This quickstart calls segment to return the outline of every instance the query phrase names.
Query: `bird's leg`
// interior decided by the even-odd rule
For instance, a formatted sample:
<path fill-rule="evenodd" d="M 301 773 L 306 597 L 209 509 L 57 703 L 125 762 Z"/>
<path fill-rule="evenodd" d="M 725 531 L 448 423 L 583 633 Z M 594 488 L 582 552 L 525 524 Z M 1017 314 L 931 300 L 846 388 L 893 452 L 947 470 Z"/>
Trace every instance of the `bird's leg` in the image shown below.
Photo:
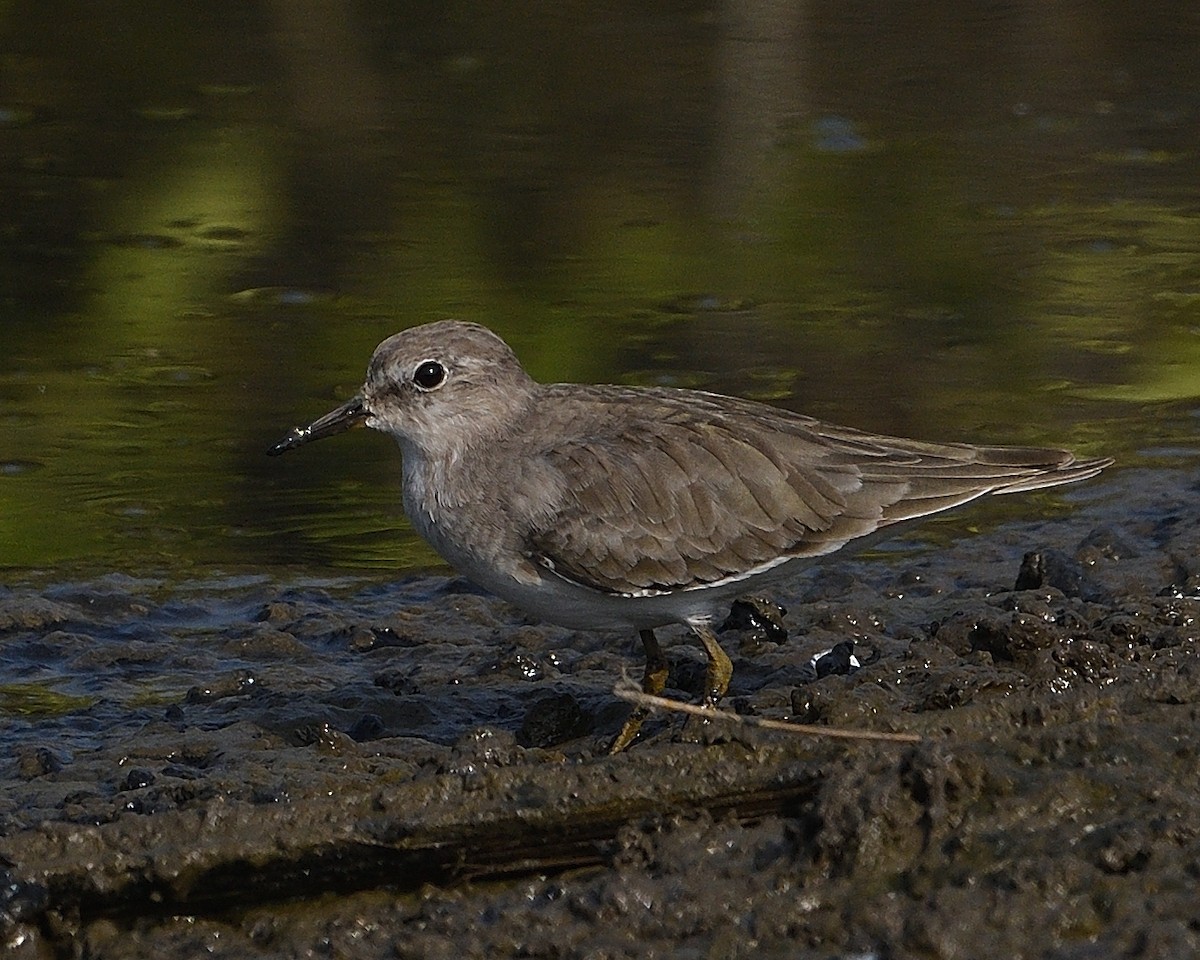
<path fill-rule="evenodd" d="M 715 707 L 724 696 L 728 688 L 733 672 L 731 660 L 720 645 L 714 631 L 706 624 L 693 622 L 689 626 L 704 646 L 707 657 L 703 705 L 707 707 Z"/>
<path fill-rule="evenodd" d="M 690 622 L 689 627 L 704 646 L 707 660 L 701 704 L 704 708 L 715 709 L 727 691 L 733 672 L 731 660 L 720 645 L 714 632 L 706 622 Z M 681 739 L 703 741 L 707 739 L 698 731 L 707 728 L 709 721 L 693 714 L 687 720 L 680 733 Z"/>
<path fill-rule="evenodd" d="M 659 695 L 665 686 L 668 674 L 668 665 L 652 629 L 643 629 L 639 633 L 646 655 L 646 662 L 642 684 L 643 692 L 653 696 Z M 648 713 L 645 707 L 635 707 L 609 747 L 609 754 L 615 754 L 621 752 L 635 739 Z"/>

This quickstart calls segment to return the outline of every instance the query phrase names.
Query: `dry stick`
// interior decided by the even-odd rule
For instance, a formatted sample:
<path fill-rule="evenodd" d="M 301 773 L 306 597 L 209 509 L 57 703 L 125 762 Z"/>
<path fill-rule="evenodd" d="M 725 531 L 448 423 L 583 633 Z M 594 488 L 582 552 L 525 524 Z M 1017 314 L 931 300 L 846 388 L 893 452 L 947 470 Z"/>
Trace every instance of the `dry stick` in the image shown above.
<path fill-rule="evenodd" d="M 709 719 L 725 720 L 732 723 L 798 734 L 838 738 L 907 743 L 920 742 L 922 738 L 917 734 L 881 732 L 847 728 L 821 726 L 774 720 L 752 716 L 746 716 L 715 708 L 697 706 L 643 692 L 631 678 L 623 677 L 615 686 L 613 691 L 616 696 L 640 707 L 665 709 Z"/>

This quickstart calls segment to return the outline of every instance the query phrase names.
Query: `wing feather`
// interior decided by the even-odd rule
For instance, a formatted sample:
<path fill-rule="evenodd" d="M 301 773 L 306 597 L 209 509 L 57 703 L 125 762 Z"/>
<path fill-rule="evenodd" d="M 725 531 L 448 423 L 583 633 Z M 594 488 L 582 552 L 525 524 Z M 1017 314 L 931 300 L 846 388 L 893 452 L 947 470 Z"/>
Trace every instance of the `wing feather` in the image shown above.
<path fill-rule="evenodd" d="M 939 444 L 872 435 L 753 403 L 687 391 L 552 385 L 545 392 L 570 391 L 572 423 L 550 433 L 560 441 L 537 452 L 558 479 L 556 502 L 525 539 L 530 557 L 564 576 L 601 590 L 620 593 L 649 593 L 689 588 L 754 575 L 786 559 L 820 556 L 889 525 L 934 513 L 989 494 L 1038 489 L 1092 477 L 1111 461 L 1081 460 L 1060 449 Z"/>

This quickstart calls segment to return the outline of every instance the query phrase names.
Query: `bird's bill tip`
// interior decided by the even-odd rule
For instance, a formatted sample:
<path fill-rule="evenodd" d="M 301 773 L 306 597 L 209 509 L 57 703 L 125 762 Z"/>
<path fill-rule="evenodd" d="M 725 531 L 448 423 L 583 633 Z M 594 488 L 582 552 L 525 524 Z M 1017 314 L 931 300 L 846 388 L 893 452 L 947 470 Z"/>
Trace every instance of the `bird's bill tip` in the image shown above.
<path fill-rule="evenodd" d="M 363 397 L 356 397 L 341 406 L 304 427 L 294 427 L 288 435 L 267 450 L 267 456 L 277 456 L 306 443 L 341 433 L 365 424 L 368 414 Z"/>

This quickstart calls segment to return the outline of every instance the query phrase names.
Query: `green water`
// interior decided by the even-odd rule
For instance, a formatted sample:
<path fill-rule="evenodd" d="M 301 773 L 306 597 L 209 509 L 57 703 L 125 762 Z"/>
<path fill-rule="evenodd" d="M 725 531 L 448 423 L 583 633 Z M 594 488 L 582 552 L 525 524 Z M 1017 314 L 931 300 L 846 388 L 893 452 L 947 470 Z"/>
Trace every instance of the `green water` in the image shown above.
<path fill-rule="evenodd" d="M 398 455 L 381 435 L 353 434 L 271 461 L 266 446 L 354 392 L 374 344 L 403 327 L 451 315 L 493 325 L 542 379 L 685 385 L 752 396 L 864 428 L 934 438 L 1053 444 L 1151 466 L 1193 451 L 1200 366 L 1200 23 L 1185 4 L 988 6 L 985 13 L 946 3 L 829 8 L 760 4 L 605 4 L 580 7 L 355 4 L 330 14 L 287 3 L 231 9 L 126 2 L 95 6 L 0 4 L 0 565 L 11 579 L 196 570 L 405 569 L 436 561 L 408 531 L 397 502 Z"/>
<path fill-rule="evenodd" d="M 53 684 L 48 682 L 20 683 L 0 683 L 0 715 L 10 716 L 14 715 L 33 718 L 54 717 L 68 714 L 85 709 L 95 703 L 96 697 L 63 693 L 54 689 Z"/>

